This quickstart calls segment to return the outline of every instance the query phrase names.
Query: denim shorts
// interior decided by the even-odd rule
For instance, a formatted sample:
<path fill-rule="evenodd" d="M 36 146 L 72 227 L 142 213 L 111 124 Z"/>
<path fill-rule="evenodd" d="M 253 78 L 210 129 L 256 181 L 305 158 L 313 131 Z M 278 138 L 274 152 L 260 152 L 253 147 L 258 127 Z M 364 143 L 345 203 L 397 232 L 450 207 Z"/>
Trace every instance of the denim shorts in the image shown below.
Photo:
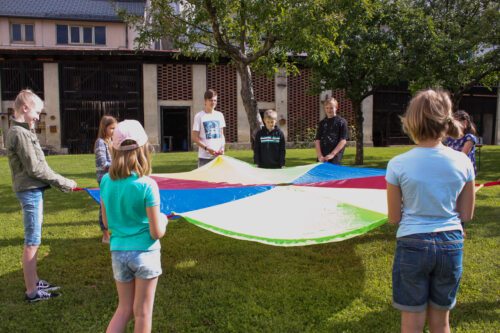
<path fill-rule="evenodd" d="M 463 236 L 461 230 L 445 231 L 445 232 L 414 234 L 398 238 L 393 267 L 393 306 L 401 311 L 416 312 L 426 311 L 428 305 L 440 310 L 450 310 L 455 306 L 457 293 L 462 274 L 463 244 Z"/>
<path fill-rule="evenodd" d="M 154 278 L 162 274 L 161 261 L 161 253 L 159 248 L 158 250 L 146 251 L 111 251 L 112 259 L 112 266 L 114 277 L 114 279 L 120 282 L 129 282 L 137 278 L 146 280 Z"/>
<path fill-rule="evenodd" d="M 23 214 L 24 230 L 24 244 L 30 246 L 37 246 L 41 244 L 41 238 L 43 218 L 43 200 L 45 188 L 38 188 L 24 191 L 16 192 L 16 196 L 21 204 Z"/>

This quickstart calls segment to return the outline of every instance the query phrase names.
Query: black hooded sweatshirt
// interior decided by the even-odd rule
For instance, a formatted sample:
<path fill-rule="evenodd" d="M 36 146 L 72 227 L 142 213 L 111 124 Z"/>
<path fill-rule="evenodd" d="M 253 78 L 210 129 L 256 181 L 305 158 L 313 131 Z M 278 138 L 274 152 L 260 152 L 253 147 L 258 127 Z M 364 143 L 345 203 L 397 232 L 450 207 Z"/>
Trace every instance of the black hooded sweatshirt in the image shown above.
<path fill-rule="evenodd" d="M 257 166 L 261 168 L 282 168 L 285 164 L 285 144 L 286 144 L 283 132 L 276 126 L 270 131 L 265 126 L 256 133 L 254 148 L 254 161 Z"/>

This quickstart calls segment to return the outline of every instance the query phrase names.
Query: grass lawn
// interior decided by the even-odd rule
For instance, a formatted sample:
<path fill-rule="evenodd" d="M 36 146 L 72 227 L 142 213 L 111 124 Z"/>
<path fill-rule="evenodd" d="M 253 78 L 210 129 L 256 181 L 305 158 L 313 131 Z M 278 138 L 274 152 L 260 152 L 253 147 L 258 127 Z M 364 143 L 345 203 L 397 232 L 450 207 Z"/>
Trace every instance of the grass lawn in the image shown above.
<path fill-rule="evenodd" d="M 391 273 L 396 227 L 385 225 L 364 235 L 341 242 L 305 247 L 281 248 L 228 238 L 211 233 L 181 220 L 170 224 L 167 234 L 162 240 L 162 261 L 164 273 L 160 278 L 155 301 L 153 332 L 399 332 L 399 312 L 391 307 Z M 23 300 L 24 287 L 21 264 L 23 233 L 21 211 L 11 188 L 10 174 L 6 157 L 0 157 L 0 332 L 103 332 L 113 314 L 117 301 L 108 247 L 100 242 L 100 232 L 97 219 L 98 207 L 85 192 L 65 194 L 53 189 L 46 192 L 43 240 L 39 256 L 39 276 L 63 286 L 61 298 L 35 304 L 26 304 Z M 451 320 L 453 332 L 500 332 L 500 276 L 499 272 L 500 208 L 500 185 L 482 189 L 478 192 L 475 219 L 468 225 L 468 237 L 465 244 L 464 274 L 456 308 L 452 311 Z M 93 155 L 48 156 L 49 163 L 56 171 L 76 180 L 81 187 L 96 187 Z M 155 173 L 186 171 L 196 167 L 196 154 L 182 153 L 156 154 L 153 161 Z M 500 179 L 500 146 L 484 146 L 482 152 L 478 183 Z M 365 166 L 384 168 L 391 157 L 405 151 L 409 147 L 365 148 Z M 287 166 L 312 163 L 314 154 L 312 150 L 287 150 Z M 228 155 L 251 162 L 251 151 L 229 151 Z M 354 148 L 348 148 L 344 161 L 348 166 L 354 162 Z M 280 201 L 276 209 L 293 209 Z M 256 209 L 255 218 L 266 218 Z"/>

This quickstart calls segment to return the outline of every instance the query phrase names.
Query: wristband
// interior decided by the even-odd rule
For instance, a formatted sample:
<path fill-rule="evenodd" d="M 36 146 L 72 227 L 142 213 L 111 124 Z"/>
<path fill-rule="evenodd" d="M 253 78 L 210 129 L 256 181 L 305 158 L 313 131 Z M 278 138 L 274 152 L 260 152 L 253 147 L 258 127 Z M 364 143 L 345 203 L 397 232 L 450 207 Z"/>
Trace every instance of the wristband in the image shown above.
<path fill-rule="evenodd" d="M 206 152 L 208 149 L 208 147 L 206 146 L 203 148 Z"/>

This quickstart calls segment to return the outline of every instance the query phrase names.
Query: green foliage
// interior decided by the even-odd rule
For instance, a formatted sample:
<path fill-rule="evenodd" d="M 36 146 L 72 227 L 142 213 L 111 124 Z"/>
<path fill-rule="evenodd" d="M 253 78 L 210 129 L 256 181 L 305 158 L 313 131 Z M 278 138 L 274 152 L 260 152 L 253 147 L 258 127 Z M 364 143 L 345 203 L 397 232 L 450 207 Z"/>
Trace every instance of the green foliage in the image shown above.
<path fill-rule="evenodd" d="M 305 1 L 295 0 L 275 0 L 271 1 L 253 0 L 193 0 L 180 2 L 175 0 L 152 0 L 145 18 L 126 17 L 139 31 L 138 41 L 141 48 L 149 46 L 152 42 L 168 37 L 174 49 L 185 55 L 193 57 L 205 56 L 216 62 L 222 57 L 228 58 L 236 64 L 250 65 L 255 72 L 271 73 L 282 67 L 292 72 L 296 71 L 294 61 L 288 57 L 290 52 L 306 52 L 314 48 L 314 58 L 326 60 L 327 54 L 336 49 L 335 41 L 324 36 L 335 36 L 338 17 L 332 9 L 331 1 L 322 0 Z"/>
<path fill-rule="evenodd" d="M 396 14 L 393 2 L 388 0 L 378 0 L 350 1 L 340 1 L 340 10 L 343 15 L 343 19 L 340 23 L 335 41 L 341 46 L 339 52 L 330 54 L 327 64 L 318 63 L 313 59 L 309 59 L 314 69 L 314 81 L 317 91 L 329 89 L 344 89 L 347 96 L 353 104 L 356 120 L 356 164 L 362 165 L 364 161 L 363 154 L 363 117 L 361 107 L 362 100 L 373 93 L 373 89 L 382 85 L 387 85 L 398 81 L 401 70 L 399 59 L 400 48 L 393 30 L 389 29 L 389 24 L 393 21 Z"/>
<path fill-rule="evenodd" d="M 227 238 L 196 227 L 183 221 L 169 223 L 167 234 L 162 240 L 162 272 L 157 289 L 153 320 L 153 332 L 353 332 L 382 333 L 399 331 L 400 314 L 391 305 L 391 267 L 395 244 L 395 227 L 385 225 L 362 236 L 341 242 L 316 246 L 281 248 Z M 20 261 L 23 244 L 23 228 L 20 208 L 11 188 L 10 176 L 6 157 L 0 157 L 0 220 L 2 224 L 0 245 L 0 332 L 74 332 L 104 332 L 117 304 L 117 294 L 112 274 L 109 248 L 100 242 L 97 204 L 84 192 L 65 194 L 53 189 L 46 192 L 43 234 L 38 267 L 40 277 L 62 285 L 62 297 L 50 301 L 29 305 L 23 302 L 24 285 Z M 452 332 L 463 333 L 500 332 L 498 293 L 500 286 L 498 247 L 500 239 L 500 227 L 498 223 L 500 187 L 482 188 L 478 193 L 475 217 L 468 225 L 468 237 L 465 244 L 464 273 L 456 307 L 451 314 Z M 81 187 L 95 187 L 94 155 L 48 156 L 49 164 L 57 171 L 76 179 Z M 188 171 L 196 167 L 196 153 L 159 153 L 154 156 L 153 165 L 155 173 Z M 495 181 L 500 175 L 500 146 L 484 146 L 482 152 L 478 182 Z M 411 147 L 366 148 L 366 166 L 384 168 L 391 157 L 406 151 Z M 316 162 L 314 149 L 288 149 L 287 166 L 301 165 Z M 253 160 L 251 151 L 230 151 L 230 155 L 247 161 Z M 354 161 L 354 150 L 348 147 L 344 158 L 345 164 L 352 165 Z M 276 202 L 276 209 L 290 209 L 285 202 Z M 260 211 L 256 211 L 256 218 L 265 218 Z M 126 332 L 133 332 L 130 324 Z"/>
<path fill-rule="evenodd" d="M 168 39 L 174 48 L 182 54 L 192 57 L 207 57 L 215 64 L 222 58 L 229 59 L 240 76 L 241 82 L 240 94 L 247 115 L 251 136 L 259 129 L 257 103 L 253 90 L 252 71 L 271 76 L 282 68 L 289 74 L 299 71 L 292 55 L 307 52 L 311 58 L 318 62 L 326 62 L 330 53 L 336 50 L 335 38 L 338 19 L 331 0 L 315 0 L 311 1 L 293 0 L 191 0 L 187 1 L 167 0 L 151 0 L 147 9 L 145 18 L 127 17 L 128 22 L 132 23 L 139 33 L 137 40 L 141 49 L 160 39 Z"/>
<path fill-rule="evenodd" d="M 294 144 L 295 148 L 309 148 L 314 145 L 314 143 L 316 135 L 316 128 L 315 128 L 310 127 L 305 129 L 302 133 L 297 134 L 295 137 Z"/>
<path fill-rule="evenodd" d="M 397 38 L 389 27 L 390 22 L 394 19 L 395 13 L 392 1 L 379 0 L 351 1 L 341 1 L 343 18 L 338 29 L 338 34 L 335 39 L 340 46 L 340 52 L 331 54 L 326 65 L 314 63 L 317 90 L 334 89 L 345 89 L 347 97 L 354 103 L 359 104 L 366 97 L 372 94 L 372 89 L 398 80 L 400 72 L 400 66 L 398 61 L 400 52 L 397 42 Z"/>
<path fill-rule="evenodd" d="M 496 86 L 500 80 L 500 2 L 493 0 L 453 0 L 449 1 L 433 0 L 406 0 L 398 2 L 400 15 L 396 17 L 391 27 L 399 35 L 403 51 L 403 59 L 406 70 L 405 76 L 410 83 L 410 89 L 414 91 L 429 87 L 442 87 L 451 91 L 454 95 L 455 102 L 459 101 L 463 92 L 474 85 Z"/>

